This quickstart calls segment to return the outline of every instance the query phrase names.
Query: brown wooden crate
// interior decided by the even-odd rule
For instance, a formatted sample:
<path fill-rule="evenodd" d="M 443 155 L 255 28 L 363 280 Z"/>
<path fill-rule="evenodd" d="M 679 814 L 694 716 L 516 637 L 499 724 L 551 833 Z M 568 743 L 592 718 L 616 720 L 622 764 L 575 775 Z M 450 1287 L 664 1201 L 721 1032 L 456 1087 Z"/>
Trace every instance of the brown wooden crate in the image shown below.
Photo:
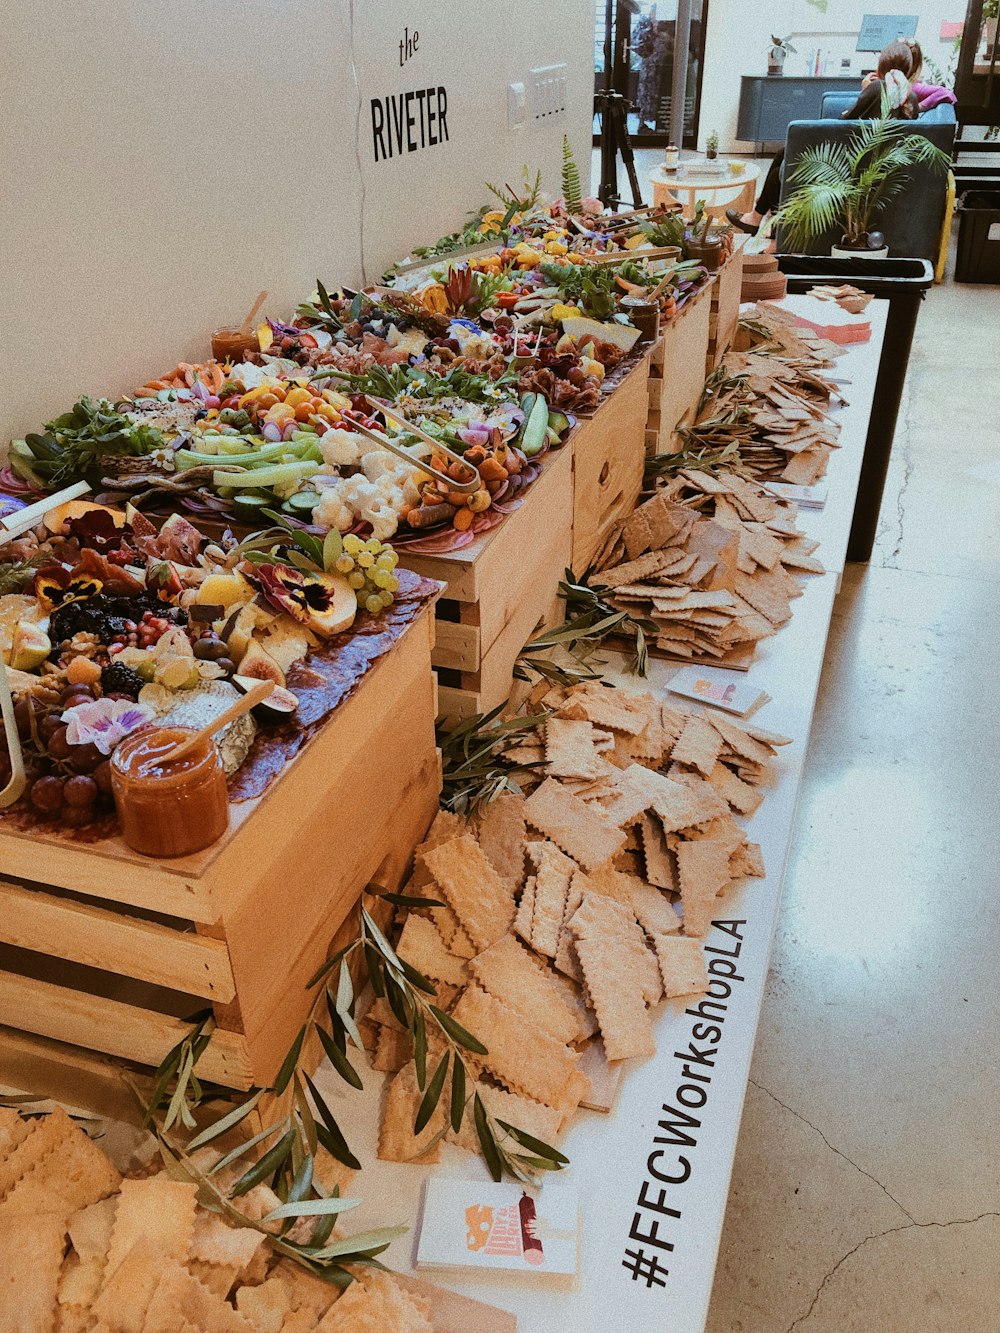
<path fill-rule="evenodd" d="M 645 451 L 645 433 L 649 410 L 649 367 L 655 344 L 601 405 L 592 417 L 578 425 L 573 432 L 574 483 L 572 565 L 574 572 L 582 573 L 601 549 L 611 528 L 630 513 L 635 506 L 641 488 Z"/>
<path fill-rule="evenodd" d="M 715 285 L 714 281 L 699 292 L 670 323 L 661 325 L 661 338 L 656 358 L 661 372 L 659 377 L 650 380 L 650 421 L 649 428 L 657 431 L 656 453 L 676 452 L 681 445 L 676 433 L 678 423 L 693 416 L 704 386 L 712 295 Z"/>

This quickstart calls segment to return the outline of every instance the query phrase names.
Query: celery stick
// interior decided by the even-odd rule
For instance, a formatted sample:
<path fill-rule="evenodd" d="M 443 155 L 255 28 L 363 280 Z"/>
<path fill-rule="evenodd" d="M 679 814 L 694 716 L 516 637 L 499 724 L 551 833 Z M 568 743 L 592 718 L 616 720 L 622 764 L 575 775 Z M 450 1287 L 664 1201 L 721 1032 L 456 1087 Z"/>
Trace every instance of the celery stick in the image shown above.
<path fill-rule="evenodd" d="M 213 485 L 216 489 L 269 488 L 292 481 L 303 480 L 318 471 L 316 462 L 301 462 L 283 463 L 268 467 L 251 469 L 240 474 L 218 471 L 213 474 Z"/>

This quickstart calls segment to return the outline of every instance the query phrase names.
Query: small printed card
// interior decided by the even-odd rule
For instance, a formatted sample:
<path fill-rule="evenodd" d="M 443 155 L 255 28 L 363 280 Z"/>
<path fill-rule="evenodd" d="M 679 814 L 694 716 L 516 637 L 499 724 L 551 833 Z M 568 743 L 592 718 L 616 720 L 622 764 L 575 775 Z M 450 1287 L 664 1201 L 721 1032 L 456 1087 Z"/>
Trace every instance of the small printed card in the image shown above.
<path fill-rule="evenodd" d="M 535 1197 L 516 1184 L 433 1178 L 427 1181 L 416 1261 L 417 1268 L 485 1268 L 528 1273 L 575 1275 L 578 1267 L 579 1205 L 576 1189 L 566 1181 L 549 1179 Z"/>
<path fill-rule="evenodd" d="M 769 490 L 779 498 L 795 502 L 802 508 L 815 509 L 820 509 L 825 506 L 828 494 L 828 485 L 824 483 L 812 486 L 807 486 L 777 482 L 768 482 L 765 488 Z"/>
<path fill-rule="evenodd" d="M 743 673 L 714 668 L 707 669 L 699 666 L 685 666 L 680 669 L 668 683 L 667 689 L 672 693 L 708 704 L 740 716 L 747 717 L 769 700 L 770 696 L 752 684 Z"/>

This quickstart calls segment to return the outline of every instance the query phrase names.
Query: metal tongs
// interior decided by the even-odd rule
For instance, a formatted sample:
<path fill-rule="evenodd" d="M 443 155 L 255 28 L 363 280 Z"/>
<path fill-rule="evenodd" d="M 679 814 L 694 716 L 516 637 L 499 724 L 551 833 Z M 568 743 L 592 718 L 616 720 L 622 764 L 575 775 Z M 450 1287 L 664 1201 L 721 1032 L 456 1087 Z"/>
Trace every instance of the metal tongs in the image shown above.
<path fill-rule="evenodd" d="M 382 399 L 366 395 L 369 402 L 378 409 L 386 419 L 404 427 L 407 432 L 416 436 L 444 455 L 452 462 L 460 465 L 473 474 L 473 480 L 463 482 L 457 481 L 425 462 L 415 457 L 404 448 L 391 441 L 384 435 L 367 427 L 352 419 L 351 424 L 353 429 L 442 484 L 452 491 L 465 495 L 474 493 L 484 487 L 478 469 L 437 439 L 413 424 L 402 414 Z"/>

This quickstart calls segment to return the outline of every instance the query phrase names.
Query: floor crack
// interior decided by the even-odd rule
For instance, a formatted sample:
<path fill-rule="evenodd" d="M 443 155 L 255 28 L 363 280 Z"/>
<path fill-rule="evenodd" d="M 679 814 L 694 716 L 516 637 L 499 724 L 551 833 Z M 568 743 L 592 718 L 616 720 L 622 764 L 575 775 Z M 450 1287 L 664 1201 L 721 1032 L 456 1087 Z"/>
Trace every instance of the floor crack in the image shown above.
<path fill-rule="evenodd" d="M 828 1148 L 871 1181 L 888 1197 L 912 1223 L 918 1225 L 909 1210 L 875 1177 L 833 1144 L 819 1128 L 800 1113 L 780 1100 L 771 1090 L 751 1078 L 749 1082 L 767 1095 L 775 1102 L 789 1112 L 819 1135 Z"/>
<path fill-rule="evenodd" d="M 866 1236 L 839 1259 L 823 1278 L 818 1287 L 807 1310 L 790 1324 L 785 1333 L 791 1333 L 809 1318 L 816 1306 L 823 1291 L 844 1263 L 872 1240 L 918 1228 L 935 1227 L 945 1229 L 955 1226 L 971 1225 L 987 1218 L 1000 1218 L 1000 1212 L 988 1211 L 968 1219 L 956 1219 L 945 1222 L 911 1222 Z"/>

